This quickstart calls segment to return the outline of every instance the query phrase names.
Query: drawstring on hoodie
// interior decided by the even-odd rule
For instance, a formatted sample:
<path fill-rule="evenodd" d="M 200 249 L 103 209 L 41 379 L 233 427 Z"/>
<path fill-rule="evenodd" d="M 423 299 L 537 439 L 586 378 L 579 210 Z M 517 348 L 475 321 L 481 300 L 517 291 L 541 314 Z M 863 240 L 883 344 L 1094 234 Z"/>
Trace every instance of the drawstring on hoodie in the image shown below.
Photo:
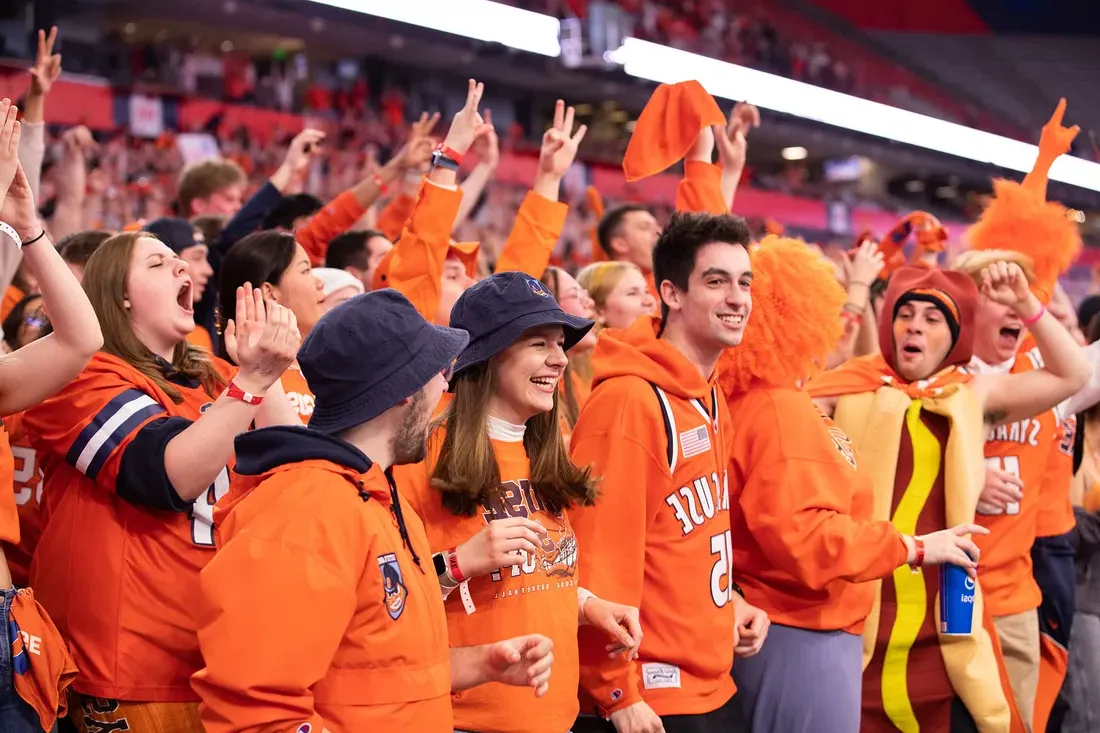
<path fill-rule="evenodd" d="M 411 555 L 414 562 L 423 573 L 423 569 L 420 559 L 412 545 L 405 522 L 397 488 L 390 469 L 388 469 L 384 472 L 389 484 L 393 504 L 392 509 L 398 524 L 399 531 L 404 545 Z"/>
<path fill-rule="evenodd" d="M 370 500 L 370 494 L 365 490 L 363 481 L 359 479 L 358 484 L 358 494 L 360 499 L 365 503 Z"/>

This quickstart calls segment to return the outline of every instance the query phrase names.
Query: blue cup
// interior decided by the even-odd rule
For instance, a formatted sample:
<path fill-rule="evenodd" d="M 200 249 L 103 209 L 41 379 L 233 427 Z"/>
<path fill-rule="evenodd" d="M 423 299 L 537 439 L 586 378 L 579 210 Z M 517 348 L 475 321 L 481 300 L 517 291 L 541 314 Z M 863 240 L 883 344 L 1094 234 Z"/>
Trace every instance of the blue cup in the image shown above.
<path fill-rule="evenodd" d="M 967 573 L 965 568 L 951 564 L 942 564 L 940 570 L 940 633 L 948 635 L 970 635 L 972 632 L 975 596 L 975 582 Z"/>

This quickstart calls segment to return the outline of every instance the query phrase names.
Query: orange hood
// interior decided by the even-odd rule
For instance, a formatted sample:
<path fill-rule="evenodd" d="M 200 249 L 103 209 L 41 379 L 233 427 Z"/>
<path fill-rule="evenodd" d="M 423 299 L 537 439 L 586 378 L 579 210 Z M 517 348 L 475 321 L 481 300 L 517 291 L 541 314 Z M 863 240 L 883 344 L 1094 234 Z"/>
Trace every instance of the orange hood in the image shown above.
<path fill-rule="evenodd" d="M 235 521 L 234 510 L 256 487 L 276 473 L 295 470 L 304 463 L 322 468 L 337 476 L 348 477 L 354 484 L 362 481 L 361 490 L 369 494 L 372 499 L 388 505 L 392 502 L 389 484 L 383 472 L 355 447 L 341 440 L 299 425 L 291 426 L 275 426 L 246 432 L 237 436 L 234 443 L 237 462 L 231 477 L 231 490 L 215 507 L 215 522 L 218 527 Z"/>
<path fill-rule="evenodd" d="M 602 332 L 592 355 L 593 379 L 593 390 L 603 381 L 620 376 L 636 376 L 660 387 L 667 392 L 685 398 L 705 398 L 710 394 L 712 385 L 680 351 L 670 344 L 658 338 L 660 319 L 654 316 L 642 316 L 628 329 L 607 329 Z"/>

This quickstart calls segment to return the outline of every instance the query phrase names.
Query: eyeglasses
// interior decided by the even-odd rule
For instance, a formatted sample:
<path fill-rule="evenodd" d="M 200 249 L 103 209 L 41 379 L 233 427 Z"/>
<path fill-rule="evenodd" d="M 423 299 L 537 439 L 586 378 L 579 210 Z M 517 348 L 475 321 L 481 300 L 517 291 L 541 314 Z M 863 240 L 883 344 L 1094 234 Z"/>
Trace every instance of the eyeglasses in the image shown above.
<path fill-rule="evenodd" d="M 35 328 L 42 328 L 48 326 L 50 322 L 48 318 L 43 313 L 32 313 L 24 316 L 23 321 L 26 325 Z"/>

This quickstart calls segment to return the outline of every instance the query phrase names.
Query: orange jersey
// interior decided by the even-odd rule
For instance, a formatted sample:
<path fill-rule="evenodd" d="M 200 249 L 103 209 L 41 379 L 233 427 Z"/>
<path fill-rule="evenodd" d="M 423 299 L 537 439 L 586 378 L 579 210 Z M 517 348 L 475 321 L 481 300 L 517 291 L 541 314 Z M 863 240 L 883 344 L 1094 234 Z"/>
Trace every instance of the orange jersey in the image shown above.
<path fill-rule="evenodd" d="M 1036 522 L 1036 537 L 1046 537 L 1057 536 L 1068 533 L 1075 527 L 1076 523 L 1069 491 L 1073 478 L 1073 451 L 1077 430 L 1077 415 L 1069 414 L 1059 425 L 1058 437 L 1052 446 L 1048 460 L 1048 465 L 1040 490 L 1040 506 Z"/>
<path fill-rule="evenodd" d="M 406 502 L 399 512 L 387 477 L 352 445 L 296 425 L 260 430 L 238 438 L 238 462 L 229 497 L 216 510 L 221 548 L 201 574 L 201 594 L 193 598 L 205 666 L 192 680 L 202 700 L 200 709 L 206 733 L 246 731 L 453 733 L 447 627 L 440 590 L 422 523 Z M 404 542 L 397 517 L 403 517 L 409 542 Z"/>
<path fill-rule="evenodd" d="M 432 552 L 438 552 L 468 541 L 492 520 L 524 516 L 542 524 L 547 533 L 538 556 L 525 556 L 524 563 L 468 580 L 466 587 L 453 591 L 445 602 L 450 643 L 455 647 L 474 646 L 533 633 L 545 634 L 555 643 L 553 681 L 544 697 L 536 698 L 531 689 L 491 683 L 453 695 L 455 728 L 488 733 L 561 733 L 568 730 L 577 716 L 578 659 L 577 654 L 578 605 L 577 580 L 577 543 L 566 512 L 554 513 L 544 508 L 529 481 L 530 466 L 523 442 L 491 441 L 501 475 L 500 495 L 474 517 L 456 516 L 442 505 L 440 493 L 429 485 L 429 474 L 443 439 L 441 430 L 432 438 L 433 449 L 428 461 L 394 470 L 400 491 L 424 522 Z"/>
<path fill-rule="evenodd" d="M 974 535 L 974 541 L 982 552 L 978 570 L 986 605 L 994 616 L 1012 615 L 1037 608 L 1041 600 L 1041 594 L 1032 574 L 1031 548 L 1036 534 L 1037 521 L 1042 503 L 1041 489 L 1055 443 L 1059 441 L 1059 422 L 1055 410 L 1048 410 L 1032 418 L 989 428 L 985 445 L 986 466 L 1014 475 L 1023 482 L 1023 499 L 1017 504 L 1008 505 L 1006 512 L 978 503 L 975 521 L 990 530 L 989 535 Z M 1018 353 L 1011 369 L 1013 374 L 1026 372 L 1040 367 L 1037 351 Z M 1068 501 L 1069 483 L 1067 479 L 1064 491 Z"/>
<path fill-rule="evenodd" d="M 18 544 L 20 540 L 20 528 L 19 515 L 13 491 L 6 487 L 13 486 L 15 465 L 11 448 L 11 440 L 5 419 L 3 428 L 0 432 L 0 542 L 4 543 L 5 553 L 8 546 Z"/>
<path fill-rule="evenodd" d="M 282 374 L 281 381 L 287 398 L 295 409 L 303 424 L 307 425 L 314 410 L 315 398 L 296 361 Z"/>
<path fill-rule="evenodd" d="M 46 482 L 44 495 L 49 514 L 32 563 L 31 575 L 36 594 L 69 642 L 81 674 L 74 688 L 82 694 L 133 701 L 180 702 L 197 700 L 188 679 L 202 665 L 191 608 L 198 591 L 198 573 L 214 553 L 213 505 L 228 489 L 228 470 L 223 470 L 205 496 L 182 513 L 148 509 L 124 500 L 114 491 L 124 452 L 141 428 L 152 421 L 175 417 L 195 421 L 214 399 L 200 387 L 177 386 L 184 400 L 178 405 L 150 379 L 124 361 L 100 351 L 71 383 L 56 395 L 24 413 L 24 423 L 43 466 Z M 228 380 L 234 371 L 226 362 L 214 362 Z"/>
<path fill-rule="evenodd" d="M 899 531 L 886 521 L 872 521 L 874 500 L 872 482 L 867 470 L 860 470 L 855 451 L 847 436 L 829 418 L 823 418 L 805 392 L 793 389 L 759 387 L 729 398 L 733 447 L 730 474 L 733 576 L 748 602 L 766 611 L 773 622 L 799 628 L 824 631 L 843 630 L 859 633 L 874 601 L 876 588 L 866 581 L 884 577 L 906 562 L 907 549 Z"/>
<path fill-rule="evenodd" d="M 14 543 L 5 540 L 3 547 L 13 582 L 17 587 L 24 587 L 29 584 L 30 563 L 41 532 L 42 519 L 40 509 L 43 487 L 43 476 L 36 452 L 31 445 L 23 424 L 22 413 L 3 418 L 4 425 L 8 433 L 14 465 L 13 475 L 15 503 L 18 511 L 19 533 L 18 541 Z"/>
<path fill-rule="evenodd" d="M 613 711 L 644 699 L 658 715 L 699 714 L 719 709 L 733 694 L 734 605 L 730 573 L 731 542 L 727 474 L 729 458 L 728 410 L 715 387 L 676 348 L 657 338 L 658 319 L 643 316 L 627 330 L 610 329 L 602 333 L 593 354 L 594 386 L 572 435 L 571 454 L 577 465 L 591 465 L 602 491 L 594 506 L 575 509 L 570 515 L 581 551 L 579 561 L 581 585 L 601 598 L 639 608 L 644 636 L 638 660 L 608 659 L 605 636 L 589 627 L 580 627 L 581 703 L 583 711 Z"/>

